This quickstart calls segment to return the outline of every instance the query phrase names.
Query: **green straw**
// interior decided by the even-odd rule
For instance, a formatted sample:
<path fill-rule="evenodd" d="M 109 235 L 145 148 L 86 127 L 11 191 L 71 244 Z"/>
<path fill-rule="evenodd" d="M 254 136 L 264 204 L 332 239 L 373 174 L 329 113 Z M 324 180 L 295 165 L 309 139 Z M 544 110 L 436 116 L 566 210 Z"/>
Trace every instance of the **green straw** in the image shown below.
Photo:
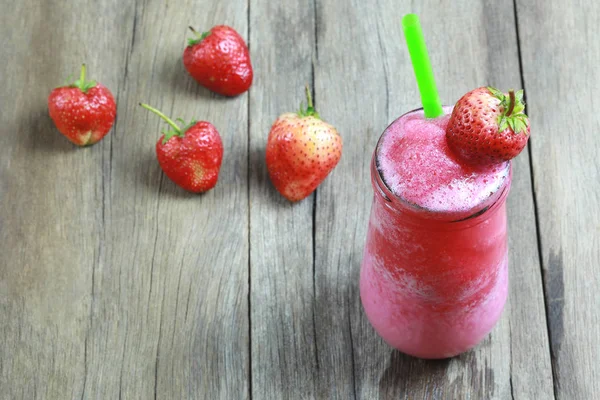
<path fill-rule="evenodd" d="M 418 16 L 415 14 L 407 14 L 402 19 L 402 25 L 420 93 L 425 116 L 427 118 L 435 118 L 442 115 L 443 111 L 437 90 L 434 77 L 426 47 Z"/>

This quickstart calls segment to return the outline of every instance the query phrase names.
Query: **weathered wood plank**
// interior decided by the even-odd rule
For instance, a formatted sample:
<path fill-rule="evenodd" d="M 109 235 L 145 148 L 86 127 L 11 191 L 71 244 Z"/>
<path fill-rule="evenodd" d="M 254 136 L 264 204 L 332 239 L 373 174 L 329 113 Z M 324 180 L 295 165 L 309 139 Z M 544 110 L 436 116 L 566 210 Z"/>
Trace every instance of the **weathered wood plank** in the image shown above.
<path fill-rule="evenodd" d="M 135 4 L 111 2 L 103 5 L 50 3 L 41 7 L 28 1 L 18 5 L 22 20 L 29 24 L 20 46 L 31 45 L 42 53 L 30 69 L 22 67 L 31 63 L 15 44 L 12 55 L 23 58 L 3 76 L 3 83 L 25 86 L 2 92 L 2 101 L 19 121 L 3 113 L 2 123 L 13 128 L 2 140 L 2 201 L 16 206 L 1 209 L 2 254 L 9 262 L 2 266 L 1 309 L 6 340 L 0 345 L 2 362 L 0 387 L 10 389 L 9 398 L 249 398 L 248 273 L 247 94 L 234 99 L 220 99 L 198 86 L 184 71 L 181 60 L 189 23 L 202 29 L 225 22 L 247 36 L 247 1 L 217 3 L 139 1 Z M 139 100 L 147 102 L 176 117 L 206 119 L 214 123 L 222 135 L 225 153 L 219 185 L 204 196 L 186 194 L 161 173 L 153 149 L 163 123 L 137 106 Z M 118 94 L 118 117 L 115 131 L 101 143 L 89 149 L 74 149 L 52 129 L 43 104 L 50 89 L 86 58 L 93 74 Z M 3 22 L 3 38 L 16 34 Z M 27 181 L 20 174 L 29 170 Z"/>
<path fill-rule="evenodd" d="M 118 390 L 124 398 L 248 398 L 249 355 L 247 287 L 248 274 L 247 131 L 247 94 L 231 100 L 217 97 L 200 87 L 186 74 L 180 59 L 188 36 L 187 25 L 193 25 L 202 31 L 222 22 L 233 26 L 244 36 L 247 31 L 247 3 L 242 1 L 224 3 L 183 1 L 175 5 L 156 0 L 137 3 L 135 33 L 120 104 L 124 110 L 117 134 L 113 139 L 112 177 L 106 202 L 108 208 L 110 240 L 104 268 L 96 273 L 97 291 L 90 347 L 94 355 L 89 369 L 90 397 L 114 398 Z M 219 183 L 213 191 L 201 196 L 185 193 L 164 176 L 155 160 L 154 145 L 164 124 L 154 116 L 137 107 L 138 101 L 145 101 L 174 117 L 206 119 L 212 122 L 221 133 L 225 150 Z M 101 384 L 105 378 L 110 385 Z"/>
<path fill-rule="evenodd" d="M 56 399 L 81 398 L 86 382 L 86 371 L 90 361 L 85 349 L 90 324 L 94 271 L 101 269 L 104 234 L 103 188 L 108 179 L 103 169 L 110 144 L 110 135 L 103 143 L 87 149 L 76 149 L 56 130 L 48 115 L 46 101 L 51 89 L 63 84 L 68 75 L 77 76 L 82 61 L 87 63 L 89 76 L 98 79 L 116 94 L 122 83 L 127 48 L 131 39 L 133 6 L 110 0 L 98 5 L 91 1 L 24 1 L 2 2 L 0 20 L 0 40 L 3 71 L 0 77 L 0 123 L 3 128 L 0 137 L 0 280 L 0 399 Z"/>
<path fill-rule="evenodd" d="M 541 241 L 541 246 L 556 398 L 569 400 L 597 398 L 600 387 L 600 348 L 597 343 L 600 336 L 600 276 L 597 269 L 600 258 L 600 218 L 597 211 L 600 205 L 598 158 L 600 154 L 598 135 L 600 128 L 600 116 L 596 111 L 600 105 L 597 96 L 600 79 L 600 42 L 600 28 L 597 23 L 600 7 L 599 2 L 517 1 L 517 9 L 525 87 L 533 127 L 531 148 Z"/>
<path fill-rule="evenodd" d="M 255 69 L 255 80 L 250 93 L 250 186 L 251 292 L 252 392 L 255 399 L 311 398 L 315 395 L 314 386 L 317 370 L 313 323 L 314 303 L 313 280 L 313 196 L 292 205 L 276 191 L 269 180 L 265 165 L 265 147 L 270 127 L 279 114 L 297 110 L 304 95 L 304 84 L 312 82 L 312 61 L 314 53 L 314 11 L 312 2 L 281 4 L 264 0 L 252 0 L 250 6 L 250 47 Z"/>
<path fill-rule="evenodd" d="M 318 388 L 325 398 L 512 398 L 552 398 L 552 389 L 548 347 L 527 155 L 521 156 L 515 163 L 514 184 L 509 205 L 512 287 L 504 316 L 489 338 L 475 350 L 452 360 L 429 362 L 412 359 L 390 349 L 378 338 L 363 314 L 358 294 L 358 277 L 372 194 L 369 175 L 369 164 L 376 141 L 387 124 L 405 111 L 418 107 L 419 97 L 401 31 L 401 16 L 408 12 L 418 12 L 425 29 L 442 99 L 450 104 L 472 88 L 486 84 L 507 88 L 521 85 L 512 2 L 461 2 L 443 7 L 433 2 L 415 4 L 381 1 L 374 7 L 363 2 L 319 1 L 317 9 L 317 29 L 316 100 L 322 115 L 338 127 L 344 139 L 344 153 L 340 165 L 318 192 L 316 210 L 316 302 L 319 306 L 315 319 L 320 370 Z"/>

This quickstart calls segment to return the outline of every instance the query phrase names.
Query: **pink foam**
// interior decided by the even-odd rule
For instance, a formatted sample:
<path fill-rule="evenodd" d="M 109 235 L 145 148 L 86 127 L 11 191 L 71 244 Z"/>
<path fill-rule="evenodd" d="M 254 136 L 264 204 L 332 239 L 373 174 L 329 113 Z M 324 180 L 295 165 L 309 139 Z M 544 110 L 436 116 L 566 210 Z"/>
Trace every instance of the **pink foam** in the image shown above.
<path fill-rule="evenodd" d="M 386 129 L 378 153 L 378 167 L 383 179 L 392 192 L 406 201 L 435 213 L 464 214 L 474 213 L 485 207 L 509 174 L 509 163 L 483 167 L 472 167 L 460 161 L 446 144 L 445 132 L 452 108 L 446 107 L 444 116 L 431 120 L 425 119 L 422 111 L 416 111 L 399 118 Z"/>

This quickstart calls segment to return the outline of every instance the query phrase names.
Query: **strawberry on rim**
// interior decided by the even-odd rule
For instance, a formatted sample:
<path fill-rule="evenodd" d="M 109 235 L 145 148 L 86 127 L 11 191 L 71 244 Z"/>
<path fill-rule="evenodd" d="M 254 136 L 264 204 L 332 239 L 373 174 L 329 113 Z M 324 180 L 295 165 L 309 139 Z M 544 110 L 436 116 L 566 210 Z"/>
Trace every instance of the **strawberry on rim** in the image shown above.
<path fill-rule="evenodd" d="M 480 87 L 466 94 L 456 103 L 446 130 L 446 136 L 449 147 L 462 159 L 470 164 L 483 165 L 496 164 L 511 160 L 523 150 L 530 136 L 530 125 L 527 117 L 524 113 L 523 90 L 515 92 L 511 90 L 506 94 L 492 87 Z"/>

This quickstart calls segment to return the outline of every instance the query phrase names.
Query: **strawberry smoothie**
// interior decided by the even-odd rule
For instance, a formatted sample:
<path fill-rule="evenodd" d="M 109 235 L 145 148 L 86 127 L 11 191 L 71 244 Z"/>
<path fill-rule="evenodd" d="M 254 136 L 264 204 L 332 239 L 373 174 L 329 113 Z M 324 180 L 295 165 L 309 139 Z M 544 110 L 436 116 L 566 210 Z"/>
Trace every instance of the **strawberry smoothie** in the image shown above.
<path fill-rule="evenodd" d="M 422 110 L 411 111 L 395 121 L 386 129 L 378 143 L 372 163 L 372 182 L 375 192 L 361 272 L 360 289 L 362 302 L 367 316 L 373 326 L 388 344 L 408 354 L 423 358 L 442 358 L 451 357 L 472 348 L 488 334 L 500 317 L 506 300 L 508 283 L 506 215 L 505 202 L 511 183 L 511 167 L 509 162 L 488 166 L 471 167 L 465 164 L 452 153 L 446 142 L 445 132 L 452 108 L 445 107 L 443 116 L 426 120 Z"/>

